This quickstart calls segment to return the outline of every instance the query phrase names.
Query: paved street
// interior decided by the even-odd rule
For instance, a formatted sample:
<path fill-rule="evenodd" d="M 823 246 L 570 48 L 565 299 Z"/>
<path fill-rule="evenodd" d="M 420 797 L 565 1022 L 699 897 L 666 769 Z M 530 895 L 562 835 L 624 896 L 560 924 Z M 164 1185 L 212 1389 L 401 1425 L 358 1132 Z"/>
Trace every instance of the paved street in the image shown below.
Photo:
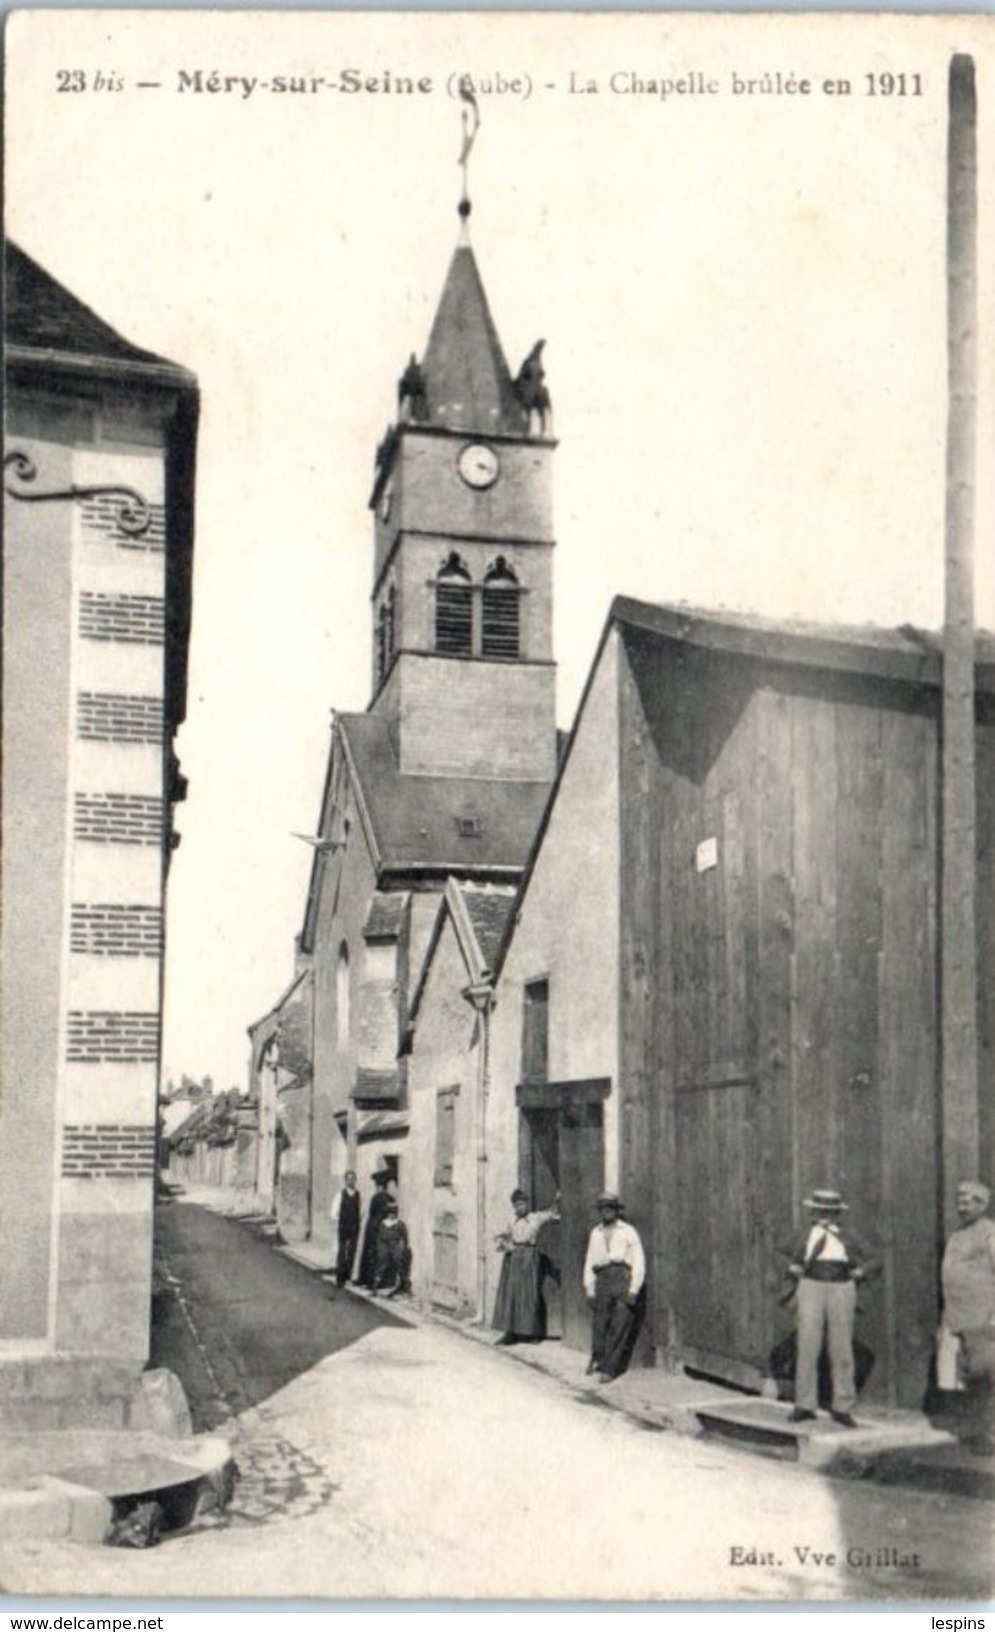
<path fill-rule="evenodd" d="M 227 1418 L 259 1403 L 319 1361 L 382 1325 L 395 1323 L 386 1308 L 344 1295 L 332 1297 L 332 1289 L 307 1269 L 277 1252 L 258 1226 L 238 1223 L 179 1200 L 157 1206 L 155 1228 L 158 1291 L 153 1302 L 152 1363 L 173 1369 L 183 1380 L 197 1432 L 223 1426 Z"/>
<path fill-rule="evenodd" d="M 139 1554 L 25 1543 L 0 1551 L 0 1579 L 8 1592 L 97 1593 L 121 1596 L 482 1597 L 825 1599 L 978 1598 L 992 1593 L 992 1509 L 983 1502 L 826 1480 L 804 1469 L 639 1425 L 605 1406 L 595 1388 L 581 1399 L 505 1354 L 428 1323 L 413 1328 L 382 1318 L 387 1313 L 344 1294 L 330 1303 L 323 1283 L 277 1255 L 246 1228 L 176 1205 L 165 1238 L 168 1262 L 183 1276 L 190 1319 L 204 1345 L 205 1371 L 258 1402 L 227 1426 L 244 1477 L 229 1520 Z M 302 1373 L 272 1394 L 266 1390 L 299 1365 Z"/>

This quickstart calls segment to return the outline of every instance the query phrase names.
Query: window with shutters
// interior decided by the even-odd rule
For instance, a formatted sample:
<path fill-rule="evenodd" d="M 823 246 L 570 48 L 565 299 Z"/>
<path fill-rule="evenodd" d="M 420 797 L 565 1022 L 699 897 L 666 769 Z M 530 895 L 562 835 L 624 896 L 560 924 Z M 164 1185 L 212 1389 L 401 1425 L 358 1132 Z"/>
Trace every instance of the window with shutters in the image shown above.
<path fill-rule="evenodd" d="M 436 1153 L 434 1183 L 438 1187 L 452 1187 L 454 1181 L 456 1104 L 459 1090 L 457 1086 L 437 1091 L 436 1100 Z"/>
<path fill-rule="evenodd" d="M 525 983 L 523 998 L 522 1077 L 523 1082 L 544 1082 L 548 1080 L 548 1033 L 549 981 L 544 978 Z"/>
<path fill-rule="evenodd" d="M 438 652 L 449 655 L 471 655 L 473 646 L 473 591 L 468 571 L 458 554 L 452 552 L 440 571 L 435 582 L 435 647 Z"/>
<path fill-rule="evenodd" d="M 513 659 L 520 655 L 520 589 L 517 578 L 502 555 L 486 573 L 482 590 L 481 649 L 483 657 Z"/>

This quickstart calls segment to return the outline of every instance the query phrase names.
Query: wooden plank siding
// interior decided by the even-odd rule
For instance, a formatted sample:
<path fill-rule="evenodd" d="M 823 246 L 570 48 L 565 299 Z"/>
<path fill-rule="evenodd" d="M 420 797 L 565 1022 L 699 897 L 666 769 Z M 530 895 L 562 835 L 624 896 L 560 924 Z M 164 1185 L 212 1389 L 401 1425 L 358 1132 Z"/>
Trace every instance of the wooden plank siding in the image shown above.
<path fill-rule="evenodd" d="M 882 1279 L 872 1295 L 881 1299 L 886 1342 L 875 1381 L 875 1392 L 895 1393 L 904 1403 L 919 1404 L 926 1381 L 936 1317 L 937 1249 L 940 1226 L 939 1179 L 939 1077 L 935 929 L 928 920 L 936 889 L 936 725 L 934 720 L 892 709 L 881 717 L 884 768 L 883 924 L 880 991 L 882 1136 L 878 1191 L 879 1233 L 884 1248 Z"/>
<path fill-rule="evenodd" d="M 666 1181 L 658 1166 L 671 1141 L 661 1118 L 660 1068 L 655 1025 L 656 973 L 660 965 L 658 893 L 653 886 L 659 865 L 659 794 L 660 758 L 653 745 L 649 721 L 637 701 L 637 684 L 625 658 L 619 665 L 620 736 L 624 743 L 626 774 L 620 788 L 621 814 L 626 850 L 621 866 L 619 1025 L 619 1183 L 629 1221 L 639 1230 L 649 1261 L 665 1261 L 669 1225 L 662 1225 L 657 1213 Z M 666 1300 L 654 1303 L 641 1336 L 641 1359 L 651 1361 L 667 1327 Z"/>
<path fill-rule="evenodd" d="M 859 1334 L 877 1357 L 868 1394 L 915 1406 L 923 1395 L 932 1348 L 940 1238 L 937 1001 L 937 690 L 880 676 L 824 672 L 683 646 L 679 640 L 627 629 L 620 662 L 621 844 L 620 1092 L 624 1125 L 621 1183 L 636 1205 L 649 1250 L 649 1327 L 658 1360 L 695 1365 L 740 1382 L 758 1382 L 791 1316 L 778 1308 L 786 1246 L 802 1222 L 801 1200 L 816 1185 L 840 1186 L 851 1205 L 850 1220 L 880 1254 L 884 1273 L 863 1295 Z M 995 1054 L 993 801 L 995 731 L 989 730 L 979 749 L 979 848 L 979 929 L 982 1080 L 987 1084 L 986 1149 L 992 1151 Z M 714 839 L 718 865 L 698 867 L 698 845 Z"/>
<path fill-rule="evenodd" d="M 883 721 L 869 691 L 866 701 L 836 704 L 838 761 L 836 850 L 838 979 L 835 992 L 839 1142 L 839 1161 L 826 1182 L 841 1184 L 854 1210 L 849 1217 L 873 1249 L 880 1246 L 880 1173 L 885 1152 L 880 1039 L 881 1012 L 880 985 L 883 919 L 884 795 Z M 884 1301 L 874 1285 L 860 1296 L 857 1335 L 880 1358 L 887 1355 L 884 1326 Z M 888 1374 L 884 1358 L 877 1359 L 879 1386 Z"/>
<path fill-rule="evenodd" d="M 758 832 L 758 958 L 754 1001 L 757 1009 L 759 1094 L 757 1197 L 761 1215 L 763 1308 L 765 1312 L 764 1344 L 768 1352 L 789 1327 L 791 1315 L 783 1313 L 779 1301 L 784 1293 L 785 1250 L 793 1238 L 801 1198 L 793 1158 L 797 1140 L 792 1089 L 793 1038 L 792 973 L 796 904 L 794 888 L 794 811 L 792 798 L 784 796 L 791 783 L 792 751 L 792 698 L 770 688 L 759 693 L 756 774 L 756 817 Z"/>

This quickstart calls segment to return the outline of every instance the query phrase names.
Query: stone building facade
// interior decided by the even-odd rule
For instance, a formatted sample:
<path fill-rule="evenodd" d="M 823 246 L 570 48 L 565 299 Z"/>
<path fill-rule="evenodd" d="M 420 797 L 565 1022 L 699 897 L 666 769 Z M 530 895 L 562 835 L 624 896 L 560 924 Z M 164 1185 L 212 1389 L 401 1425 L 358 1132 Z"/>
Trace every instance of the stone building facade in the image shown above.
<path fill-rule="evenodd" d="M 171 806 L 184 790 L 171 745 L 185 711 L 198 393 L 192 375 L 122 339 L 16 246 L 6 246 L 6 402 L 3 717 L 2 1135 L 0 1139 L 0 1257 L 0 1356 L 82 1357 L 141 1369 L 148 1352 L 153 1184 L 162 995 L 164 898 L 172 835 Z"/>

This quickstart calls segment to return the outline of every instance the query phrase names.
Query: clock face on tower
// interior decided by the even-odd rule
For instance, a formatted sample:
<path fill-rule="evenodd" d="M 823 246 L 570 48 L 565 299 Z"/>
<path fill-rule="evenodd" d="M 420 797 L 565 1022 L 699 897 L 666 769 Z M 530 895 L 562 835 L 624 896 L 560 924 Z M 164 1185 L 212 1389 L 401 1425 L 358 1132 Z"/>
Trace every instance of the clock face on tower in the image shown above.
<path fill-rule="evenodd" d="M 458 472 L 463 481 L 472 488 L 481 490 L 491 487 L 497 479 L 500 471 L 499 457 L 491 446 L 481 443 L 472 443 L 465 446 L 461 451 L 458 458 Z"/>

